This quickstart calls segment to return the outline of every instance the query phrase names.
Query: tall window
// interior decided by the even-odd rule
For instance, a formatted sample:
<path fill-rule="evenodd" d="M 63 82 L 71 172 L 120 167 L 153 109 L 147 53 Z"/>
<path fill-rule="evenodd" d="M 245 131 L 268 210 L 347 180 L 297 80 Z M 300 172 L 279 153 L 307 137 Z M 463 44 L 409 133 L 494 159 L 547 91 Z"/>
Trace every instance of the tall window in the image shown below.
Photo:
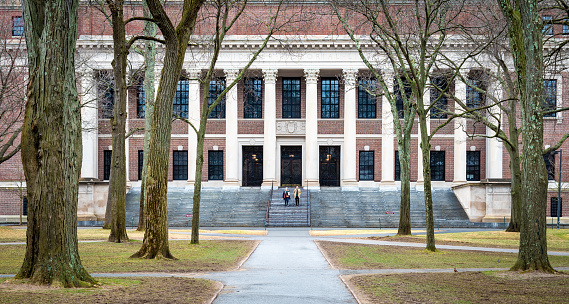
<path fill-rule="evenodd" d="M 469 78 L 467 81 L 466 94 L 466 106 L 471 109 L 479 108 L 484 105 L 485 101 L 485 97 L 483 93 L 478 90 L 485 90 L 484 82 L 478 79 Z"/>
<path fill-rule="evenodd" d="M 543 155 L 544 160 L 546 167 L 548 178 L 548 180 L 555 180 L 555 154 L 551 153 L 548 153 Z"/>
<path fill-rule="evenodd" d="M 359 180 L 369 180 L 373 181 L 374 179 L 374 151 L 359 151 Z"/>
<path fill-rule="evenodd" d="M 432 87 L 430 89 L 430 101 L 432 106 L 430 110 L 431 118 L 435 118 L 442 119 L 447 118 L 447 114 L 445 112 L 447 109 L 448 100 L 447 99 L 447 94 L 449 87 L 448 80 L 446 77 L 438 76 L 431 79 L 432 83 Z"/>
<path fill-rule="evenodd" d="M 243 93 L 244 99 L 244 118 L 262 118 L 263 89 L 263 82 L 261 78 L 245 78 L 244 83 Z"/>
<path fill-rule="evenodd" d="M 103 179 L 105 180 L 109 180 L 110 176 L 111 167 L 112 157 L 112 150 L 104 150 L 103 153 L 103 164 L 104 162 L 103 171 Z"/>
<path fill-rule="evenodd" d="M 560 212 L 559 216 L 562 217 L 562 204 L 563 199 L 561 198 L 560 202 L 559 200 L 560 206 L 558 206 L 557 201 L 558 203 L 558 198 L 556 197 L 551 197 L 550 202 L 550 209 L 551 217 L 557 217 L 558 215 L 558 207 Z"/>
<path fill-rule="evenodd" d="M 396 105 L 398 116 L 400 119 L 404 118 L 404 101 L 405 103 L 399 84 L 400 80 L 403 85 L 405 94 L 405 98 L 408 102 L 412 95 L 412 89 L 407 78 L 403 77 L 399 78 L 394 78 L 394 93 L 396 101 Z"/>
<path fill-rule="evenodd" d="M 399 152 L 397 151 L 395 151 L 394 164 L 394 180 L 396 181 L 400 181 L 401 179 L 401 172 L 399 156 Z"/>
<path fill-rule="evenodd" d="M 554 31 L 553 25 L 552 20 L 553 22 L 553 16 L 549 15 L 544 15 L 543 17 L 542 15 L 543 25 L 543 34 L 546 35 L 553 35 Z"/>
<path fill-rule="evenodd" d="M 375 93 L 377 89 L 377 81 L 374 79 L 359 79 L 358 82 L 358 118 L 376 118 L 377 116 L 376 112 L 377 106 L 377 97 L 369 93 Z"/>
<path fill-rule="evenodd" d="M 557 100 L 557 81 L 554 79 L 547 79 L 543 81 L 544 87 L 544 97 L 542 107 L 544 111 L 548 111 L 555 110 L 557 106 L 556 104 Z M 557 113 L 546 113 L 542 116 L 547 117 L 555 117 Z"/>
<path fill-rule="evenodd" d="M 218 97 L 225 89 L 225 78 L 210 79 L 208 98 L 208 105 L 212 105 L 216 101 Z M 225 118 L 225 96 L 223 96 L 219 103 L 213 109 L 208 118 L 221 118 L 219 119 Z"/>
<path fill-rule="evenodd" d="M 282 118 L 301 118 L 301 78 L 283 78 L 282 97 Z"/>
<path fill-rule="evenodd" d="M 111 71 L 99 71 L 97 77 L 97 94 L 101 111 L 101 118 L 106 119 L 110 119 L 113 115 L 114 101 L 114 80 Z"/>
<path fill-rule="evenodd" d="M 138 180 L 142 180 L 143 167 L 144 151 L 142 150 L 138 150 Z"/>
<path fill-rule="evenodd" d="M 136 84 L 135 89 L 136 89 L 137 105 L 137 118 L 144 118 L 145 116 L 145 98 L 144 83 L 144 79 L 143 77 L 139 77 Z"/>
<path fill-rule="evenodd" d="M 223 151 L 208 151 L 208 180 L 223 180 Z"/>
<path fill-rule="evenodd" d="M 466 178 L 467 181 L 479 181 L 480 179 L 480 151 L 467 151 Z"/>
<path fill-rule="evenodd" d="M 12 25 L 13 23 L 12 32 L 12 36 L 23 36 L 24 34 L 24 21 L 22 16 L 16 16 L 12 17 Z"/>
<path fill-rule="evenodd" d="M 173 151 L 173 179 L 176 180 L 187 180 L 188 178 L 188 151 Z"/>
<path fill-rule="evenodd" d="M 174 115 L 177 115 L 184 118 L 188 118 L 189 88 L 189 82 L 186 78 L 181 78 L 178 82 L 174 99 L 173 106 L 173 111 Z"/>
<path fill-rule="evenodd" d="M 339 84 L 338 79 L 334 78 L 322 78 L 321 83 L 321 118 L 339 118 Z"/>
<path fill-rule="evenodd" d="M 569 24 L 564 24 L 569 22 L 569 18 L 565 18 L 564 21 L 564 23 L 562 27 L 562 34 L 567 35 L 569 34 Z"/>
<path fill-rule="evenodd" d="M 430 151 L 430 158 L 431 176 L 431 180 L 434 181 L 445 181 L 445 151 Z"/>

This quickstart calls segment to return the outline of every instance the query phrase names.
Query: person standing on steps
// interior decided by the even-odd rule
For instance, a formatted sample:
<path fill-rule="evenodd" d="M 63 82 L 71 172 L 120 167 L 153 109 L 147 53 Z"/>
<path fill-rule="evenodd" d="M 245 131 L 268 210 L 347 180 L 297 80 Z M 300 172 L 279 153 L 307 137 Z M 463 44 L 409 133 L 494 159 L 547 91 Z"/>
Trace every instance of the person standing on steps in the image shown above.
<path fill-rule="evenodd" d="M 288 189 L 288 187 L 286 187 L 283 193 L 283 197 L 285 204 L 285 206 L 288 206 L 288 203 L 290 199 L 290 193 Z"/>
<path fill-rule="evenodd" d="M 299 206 L 299 201 L 301 193 L 301 191 L 297 185 L 296 187 L 293 193 L 294 193 L 294 195 L 296 206 Z"/>

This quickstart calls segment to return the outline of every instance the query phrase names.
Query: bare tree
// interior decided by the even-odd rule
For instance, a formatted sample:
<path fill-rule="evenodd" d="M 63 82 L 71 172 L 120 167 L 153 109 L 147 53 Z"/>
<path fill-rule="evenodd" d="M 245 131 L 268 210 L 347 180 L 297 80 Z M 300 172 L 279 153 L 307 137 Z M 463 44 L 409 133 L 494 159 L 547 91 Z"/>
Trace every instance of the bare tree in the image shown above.
<path fill-rule="evenodd" d="M 74 62 L 76 41 L 78 33 L 78 1 L 61 0 L 41 1 L 30 0 L 24 2 L 24 17 L 30 78 L 27 94 L 28 98 L 22 135 L 22 156 L 26 179 L 29 204 L 26 253 L 23 264 L 16 278 L 30 278 L 32 283 L 71 287 L 91 285 L 95 282 L 83 267 L 78 252 L 77 229 L 77 214 L 78 182 L 81 169 L 82 148 L 81 133 L 80 104 L 77 93 Z"/>

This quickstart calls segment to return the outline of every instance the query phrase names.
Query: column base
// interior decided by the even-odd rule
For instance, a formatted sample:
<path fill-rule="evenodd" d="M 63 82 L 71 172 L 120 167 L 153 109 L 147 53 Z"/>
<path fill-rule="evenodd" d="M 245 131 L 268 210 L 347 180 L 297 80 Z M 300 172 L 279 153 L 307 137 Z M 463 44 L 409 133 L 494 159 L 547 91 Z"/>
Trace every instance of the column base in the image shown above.
<path fill-rule="evenodd" d="M 424 181 L 417 181 L 415 184 L 416 191 L 424 191 Z"/>
<path fill-rule="evenodd" d="M 274 189 L 278 189 L 278 184 L 276 180 L 264 180 L 261 185 L 261 189 L 271 189 L 271 186 Z"/>
<path fill-rule="evenodd" d="M 309 187 L 310 190 L 319 189 L 320 187 L 319 180 L 306 180 L 303 186 L 305 187 Z"/>
<path fill-rule="evenodd" d="M 238 191 L 240 187 L 239 182 L 238 180 L 226 180 L 223 185 L 223 190 Z"/>
<path fill-rule="evenodd" d="M 359 190 L 358 182 L 355 180 L 343 180 L 341 183 L 341 187 L 342 191 L 355 191 Z"/>
<path fill-rule="evenodd" d="M 456 180 L 454 181 L 453 182 L 453 186 L 456 186 L 465 184 L 468 182 L 465 180 Z"/>
<path fill-rule="evenodd" d="M 397 190 L 398 188 L 396 183 L 394 182 L 396 181 L 392 181 L 386 180 L 388 181 L 381 181 L 380 185 L 380 189 L 386 191 L 390 191 Z"/>

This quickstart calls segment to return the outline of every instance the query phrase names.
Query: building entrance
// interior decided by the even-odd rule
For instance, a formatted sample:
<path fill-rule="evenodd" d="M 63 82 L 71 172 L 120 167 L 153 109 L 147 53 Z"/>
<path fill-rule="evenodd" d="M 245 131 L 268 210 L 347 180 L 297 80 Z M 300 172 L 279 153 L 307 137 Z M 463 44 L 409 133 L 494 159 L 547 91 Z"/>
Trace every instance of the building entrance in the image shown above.
<path fill-rule="evenodd" d="M 320 164 L 320 170 L 319 181 L 321 186 L 332 186 L 336 187 L 340 186 L 340 146 L 320 146 L 319 152 Z"/>
<path fill-rule="evenodd" d="M 243 146 L 242 151 L 243 158 L 242 175 L 242 181 L 243 186 L 261 186 L 263 179 L 263 146 Z"/>
<path fill-rule="evenodd" d="M 302 146 L 281 146 L 281 185 L 286 187 L 291 186 L 302 185 Z"/>

